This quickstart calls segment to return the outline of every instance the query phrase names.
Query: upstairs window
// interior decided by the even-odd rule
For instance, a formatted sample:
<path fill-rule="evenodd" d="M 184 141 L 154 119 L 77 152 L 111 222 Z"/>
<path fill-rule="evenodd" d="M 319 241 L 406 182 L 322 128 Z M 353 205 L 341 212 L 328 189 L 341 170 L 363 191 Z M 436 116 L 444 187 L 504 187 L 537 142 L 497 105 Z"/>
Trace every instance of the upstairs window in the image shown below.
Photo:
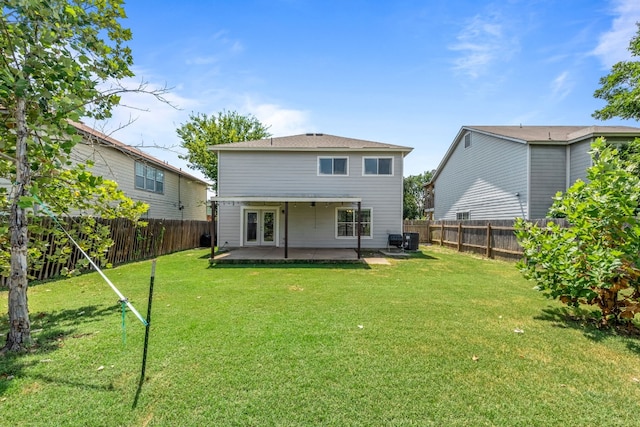
<path fill-rule="evenodd" d="M 318 157 L 318 175 L 348 175 L 348 158 L 346 157 L 341 158 L 327 157 Z"/>
<path fill-rule="evenodd" d="M 464 138 L 464 145 L 465 149 L 470 147 L 471 145 L 471 133 L 467 133 Z"/>
<path fill-rule="evenodd" d="M 140 162 L 135 162 L 135 186 L 137 189 L 141 189 L 157 193 L 163 193 L 164 189 L 164 171 L 145 164 Z"/>
<path fill-rule="evenodd" d="M 364 166 L 363 170 L 365 175 L 393 175 L 393 157 L 379 158 L 369 158 L 365 157 L 363 160 L 364 162 Z"/>

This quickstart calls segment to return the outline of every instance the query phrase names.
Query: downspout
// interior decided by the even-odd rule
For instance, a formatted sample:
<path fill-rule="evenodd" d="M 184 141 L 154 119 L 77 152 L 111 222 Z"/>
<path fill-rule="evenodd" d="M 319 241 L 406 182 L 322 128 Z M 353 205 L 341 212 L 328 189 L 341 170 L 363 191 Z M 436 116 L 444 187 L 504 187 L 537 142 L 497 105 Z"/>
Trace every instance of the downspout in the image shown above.
<path fill-rule="evenodd" d="M 531 195 L 531 145 L 527 143 L 527 184 L 526 182 L 527 188 L 526 207 L 524 219 L 529 220 L 530 213 Z"/>
<path fill-rule="evenodd" d="M 566 158 L 565 163 L 566 167 L 565 172 L 565 192 L 570 187 L 571 183 L 571 146 L 569 143 L 566 147 Z"/>
<path fill-rule="evenodd" d="M 182 175 L 178 174 L 179 181 L 178 190 L 178 210 L 179 208 L 181 218 L 179 219 L 183 220 L 184 219 L 183 217 L 184 211 L 183 213 L 184 207 L 181 202 L 181 176 Z"/>

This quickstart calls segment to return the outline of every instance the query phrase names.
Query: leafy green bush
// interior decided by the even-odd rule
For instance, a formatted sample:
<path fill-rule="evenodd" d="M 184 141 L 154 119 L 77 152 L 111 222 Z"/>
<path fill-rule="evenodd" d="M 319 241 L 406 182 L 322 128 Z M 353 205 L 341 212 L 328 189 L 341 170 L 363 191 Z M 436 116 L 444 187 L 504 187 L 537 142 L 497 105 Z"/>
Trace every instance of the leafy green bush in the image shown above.
<path fill-rule="evenodd" d="M 553 223 L 541 226 L 520 219 L 516 221 L 516 235 L 524 251 L 524 258 L 516 265 L 526 278 L 536 282 L 537 288 L 549 297 L 575 307 L 582 305 L 596 305 L 600 310 L 602 323 L 630 321 L 640 310 L 640 223 L 636 214 L 640 193 L 637 156 L 623 160 L 615 147 L 607 145 L 602 138 L 593 143 L 591 154 L 593 166 L 587 170 L 588 183 L 579 180 L 563 194 L 558 193 L 550 210 L 550 216 L 565 217 L 570 227 L 563 227 Z M 640 139 L 630 143 L 631 148 L 640 148 Z"/>

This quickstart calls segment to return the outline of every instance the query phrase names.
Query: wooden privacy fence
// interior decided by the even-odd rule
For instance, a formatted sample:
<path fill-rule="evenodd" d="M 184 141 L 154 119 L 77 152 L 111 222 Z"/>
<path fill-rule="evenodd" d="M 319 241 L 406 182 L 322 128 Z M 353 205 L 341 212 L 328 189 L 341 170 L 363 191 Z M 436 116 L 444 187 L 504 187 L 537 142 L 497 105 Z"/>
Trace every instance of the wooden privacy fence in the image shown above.
<path fill-rule="evenodd" d="M 441 221 L 421 220 L 404 220 L 404 232 L 419 233 L 420 243 L 435 244 L 455 248 L 459 251 L 476 253 L 491 258 L 497 257 L 511 259 L 519 259 L 523 253 L 522 249 L 517 241 L 514 231 L 514 220 L 492 220 Z M 548 222 L 554 222 L 563 226 L 568 226 L 565 219 L 540 219 L 531 221 L 545 226 Z"/>
<path fill-rule="evenodd" d="M 109 225 L 110 229 L 110 237 L 114 242 L 107 252 L 107 262 L 115 265 L 148 259 L 175 252 L 199 247 L 202 236 L 210 232 L 210 221 L 190 221 L 155 219 L 146 219 L 148 226 L 140 227 L 131 221 L 124 219 L 105 220 L 99 218 L 98 223 Z M 65 268 L 71 270 L 82 255 L 74 246 L 68 261 L 63 264 L 58 262 L 48 262 L 46 256 L 43 265 L 29 271 L 30 276 L 37 280 L 43 280 L 59 276 Z M 30 240 L 48 241 L 47 255 L 51 255 L 65 248 L 55 244 L 51 234 L 47 233 L 36 235 L 29 235 Z M 43 229 L 47 230 L 55 228 L 56 224 L 49 218 L 43 218 Z M 73 222 L 73 217 L 61 221 L 62 226 L 69 230 Z M 0 285 L 7 286 L 7 278 L 0 276 Z M 70 247 L 70 242 L 65 246 Z"/>

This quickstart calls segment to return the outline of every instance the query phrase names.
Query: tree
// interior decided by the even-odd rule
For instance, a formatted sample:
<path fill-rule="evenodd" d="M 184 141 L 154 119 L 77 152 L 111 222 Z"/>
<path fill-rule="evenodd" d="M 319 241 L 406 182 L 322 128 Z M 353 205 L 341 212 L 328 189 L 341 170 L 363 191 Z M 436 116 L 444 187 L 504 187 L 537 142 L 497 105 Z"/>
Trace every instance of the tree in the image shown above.
<path fill-rule="evenodd" d="M 242 141 L 263 139 L 272 136 L 268 131 L 268 127 L 264 125 L 251 115 L 244 116 L 234 111 L 224 111 L 214 115 L 208 116 L 204 114 L 191 114 L 188 121 L 180 126 L 177 130 L 177 134 L 182 140 L 182 146 L 187 149 L 188 154 L 179 157 L 188 161 L 189 166 L 201 171 L 206 177 L 214 183 L 214 190 L 217 184 L 217 155 L 209 149 L 210 145 L 215 145 Z"/>
<path fill-rule="evenodd" d="M 631 119 L 640 120 L 640 61 L 622 61 L 613 65 L 611 72 L 606 76 L 602 77 L 599 82 L 601 87 L 595 91 L 594 97 L 602 99 L 606 101 L 607 105 L 603 108 L 594 112 L 593 117 L 598 119 L 605 120 L 615 117 L 619 117 L 625 119 Z M 629 49 L 633 57 L 640 57 L 640 23 L 638 23 L 638 33 L 630 40 Z"/>
<path fill-rule="evenodd" d="M 640 181 L 637 162 L 622 159 L 616 148 L 599 139 L 593 144 L 591 153 L 593 165 L 587 170 L 588 183 L 579 180 L 563 194 L 558 193 L 550 210 L 551 216 L 564 216 L 571 227 L 565 228 L 553 223 L 541 227 L 518 218 L 515 225 L 517 238 L 524 250 L 524 258 L 518 263 L 518 267 L 525 277 L 536 282 L 537 288 L 549 297 L 575 307 L 582 305 L 594 305 L 599 308 L 602 323 L 629 321 L 640 311 L 640 221 L 635 214 L 640 196 Z M 636 139 L 631 145 L 636 152 L 640 147 L 640 140 Z"/>
<path fill-rule="evenodd" d="M 9 242 L 2 242 L 0 261 L 9 254 L 10 271 L 8 304 L 9 330 L 4 350 L 16 351 L 24 349 L 31 341 L 29 316 L 27 303 L 28 267 L 38 256 L 38 247 L 29 247 L 29 227 L 36 227 L 43 214 L 42 203 L 54 214 L 76 211 L 93 215 L 138 217 L 146 206 L 126 198 L 112 183 L 90 173 L 90 165 L 71 165 L 70 156 L 72 148 L 81 139 L 70 122 L 85 117 L 104 119 L 109 117 L 111 108 L 120 101 L 119 94 L 127 90 L 117 85 L 105 87 L 106 82 L 132 76 L 129 68 L 132 63 L 131 50 L 123 44 L 131 38 L 130 30 L 122 28 L 118 21 L 126 17 L 120 0 L 2 0 L 0 28 L 0 105 L 3 109 L 0 125 L 0 176 L 12 184 L 0 192 L 0 204 L 6 224 L 0 223 L 3 237 L 9 234 Z M 82 222 L 95 244 L 88 244 L 98 256 L 105 248 L 99 243 L 101 233 L 92 217 L 86 216 Z"/>
<path fill-rule="evenodd" d="M 433 174 L 433 171 L 427 171 L 422 174 L 408 176 L 403 179 L 403 219 L 418 219 L 424 216 L 424 199 L 425 195 L 424 190 L 424 186 L 431 178 Z"/>

